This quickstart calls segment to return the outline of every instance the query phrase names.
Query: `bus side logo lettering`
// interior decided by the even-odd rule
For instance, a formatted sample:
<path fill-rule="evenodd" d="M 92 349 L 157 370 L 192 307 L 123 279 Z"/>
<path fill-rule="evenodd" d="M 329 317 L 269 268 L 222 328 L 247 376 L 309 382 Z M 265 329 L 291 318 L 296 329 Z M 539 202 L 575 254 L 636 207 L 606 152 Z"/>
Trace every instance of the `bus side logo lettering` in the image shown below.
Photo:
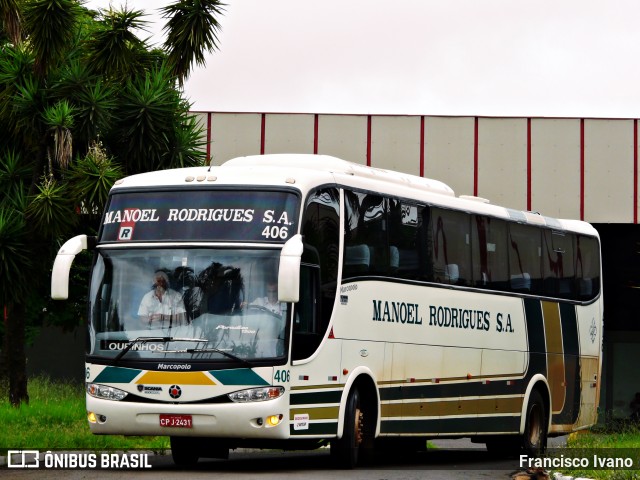
<path fill-rule="evenodd" d="M 418 311 L 420 305 L 412 303 L 383 301 L 379 300 L 373 300 L 373 321 L 394 322 L 404 324 L 411 324 L 422 325 L 422 320 Z"/>

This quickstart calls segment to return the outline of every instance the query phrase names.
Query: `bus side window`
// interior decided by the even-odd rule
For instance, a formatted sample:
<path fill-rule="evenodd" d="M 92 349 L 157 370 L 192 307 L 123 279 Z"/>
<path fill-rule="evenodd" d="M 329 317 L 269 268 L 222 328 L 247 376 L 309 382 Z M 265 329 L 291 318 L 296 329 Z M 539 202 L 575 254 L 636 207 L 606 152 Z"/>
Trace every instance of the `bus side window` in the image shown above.
<path fill-rule="evenodd" d="M 336 188 L 325 188 L 311 193 L 307 200 L 301 229 L 304 239 L 304 248 L 302 259 L 300 300 L 296 306 L 296 315 L 304 315 L 299 318 L 294 317 L 293 359 L 307 358 L 318 348 L 328 328 L 336 297 L 339 260 L 339 194 Z"/>
<path fill-rule="evenodd" d="M 360 206 L 362 195 L 351 191 L 345 191 L 345 224 L 343 266 L 343 279 L 365 275 L 368 273 L 371 261 L 370 256 L 370 250 L 363 237 L 360 226 Z"/>
<path fill-rule="evenodd" d="M 364 238 L 369 246 L 371 259 L 370 272 L 373 274 L 387 274 L 389 269 L 389 247 L 387 229 L 387 214 L 386 209 L 387 203 L 384 197 L 377 195 L 370 194 L 365 197 L 361 206 L 361 218 L 364 222 L 362 226 L 362 230 L 364 234 Z"/>
<path fill-rule="evenodd" d="M 555 297 L 566 298 L 574 298 L 575 279 L 573 246 L 574 242 L 574 235 L 568 233 L 549 230 L 543 230 L 543 255 L 542 259 L 543 267 L 543 294 Z"/>
<path fill-rule="evenodd" d="M 576 278 L 576 289 L 578 300 L 587 301 L 593 299 L 599 294 L 600 288 L 600 265 L 599 261 L 600 257 L 598 239 L 581 235 L 576 235 L 576 243 L 574 255 L 574 259 Z"/>
<path fill-rule="evenodd" d="M 419 205 L 404 203 L 394 199 L 389 199 L 389 256 L 391 274 L 397 277 L 414 280 L 430 280 L 426 267 L 425 252 L 427 247 L 424 233 L 425 225 L 423 220 L 424 214 L 427 208 Z M 426 216 L 428 225 L 428 213 Z"/>
<path fill-rule="evenodd" d="M 471 243 L 470 216 L 463 212 L 436 208 L 432 208 L 433 220 L 432 226 L 433 232 L 433 259 L 435 279 L 441 283 L 455 285 L 469 285 L 471 277 Z"/>
<path fill-rule="evenodd" d="M 542 235 L 540 229 L 532 226 L 515 223 L 509 224 L 509 268 L 511 283 L 511 290 L 515 292 L 524 293 L 528 293 L 538 295 L 542 293 Z"/>
<path fill-rule="evenodd" d="M 507 251 L 507 224 L 504 220 L 480 215 L 475 215 L 472 220 L 472 241 L 473 285 L 479 288 L 484 288 L 496 290 L 509 290 L 509 282 L 508 263 L 503 260 Z"/>
<path fill-rule="evenodd" d="M 394 202 L 380 195 L 361 192 L 345 191 L 345 230 L 343 279 L 368 275 L 385 275 L 396 272 L 399 266 L 399 253 L 397 247 L 389 243 L 388 211 L 390 203 Z"/>
<path fill-rule="evenodd" d="M 369 269 L 371 260 L 370 259 L 371 252 L 367 244 L 358 244 L 356 245 L 349 245 L 345 246 L 344 263 L 344 277 L 349 277 L 357 274 L 369 272 Z"/>
<path fill-rule="evenodd" d="M 319 287 L 319 267 L 303 264 L 301 268 L 300 289 L 300 297 L 299 302 L 295 304 L 294 317 L 292 351 L 292 359 L 297 360 L 307 358 L 312 355 L 321 342 L 322 337 L 319 331 L 317 300 L 317 294 Z"/>

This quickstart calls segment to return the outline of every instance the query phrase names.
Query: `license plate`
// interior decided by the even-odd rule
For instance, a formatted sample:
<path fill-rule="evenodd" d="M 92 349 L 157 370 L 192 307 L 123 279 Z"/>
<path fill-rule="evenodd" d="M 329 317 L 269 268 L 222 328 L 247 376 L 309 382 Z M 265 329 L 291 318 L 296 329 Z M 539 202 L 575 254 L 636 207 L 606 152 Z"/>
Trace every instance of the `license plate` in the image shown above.
<path fill-rule="evenodd" d="M 164 414 L 160 414 L 159 420 L 161 428 L 162 427 L 192 428 L 192 416 L 190 415 Z"/>

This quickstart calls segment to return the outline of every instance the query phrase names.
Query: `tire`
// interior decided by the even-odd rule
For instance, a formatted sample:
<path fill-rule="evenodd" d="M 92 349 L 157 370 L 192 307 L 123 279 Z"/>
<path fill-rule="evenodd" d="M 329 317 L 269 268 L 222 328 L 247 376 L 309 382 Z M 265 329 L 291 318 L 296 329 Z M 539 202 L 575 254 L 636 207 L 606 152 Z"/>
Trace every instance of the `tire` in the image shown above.
<path fill-rule="evenodd" d="M 190 437 L 176 437 L 172 436 L 170 439 L 170 444 L 172 457 L 175 464 L 181 467 L 191 467 L 198 463 L 199 457 L 193 441 L 194 439 Z"/>
<path fill-rule="evenodd" d="M 356 467 L 358 463 L 360 446 L 363 440 L 363 425 L 364 416 L 361 407 L 361 401 L 359 391 L 355 388 L 349 395 L 346 406 L 344 422 L 344 428 L 342 438 L 331 441 L 330 450 L 332 459 L 337 468 L 352 469 Z"/>
<path fill-rule="evenodd" d="M 522 438 L 522 449 L 524 454 L 531 456 L 539 456 L 545 453 L 547 444 L 548 412 L 542 397 L 539 391 L 535 389 L 531 392 L 525 415 L 525 423 L 524 432 Z"/>

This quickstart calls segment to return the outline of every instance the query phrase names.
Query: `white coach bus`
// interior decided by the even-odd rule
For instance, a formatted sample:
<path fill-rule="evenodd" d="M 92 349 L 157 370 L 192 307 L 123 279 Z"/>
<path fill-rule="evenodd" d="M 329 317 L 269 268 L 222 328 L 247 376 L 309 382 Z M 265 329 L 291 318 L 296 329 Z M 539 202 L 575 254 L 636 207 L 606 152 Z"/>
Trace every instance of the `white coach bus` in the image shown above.
<path fill-rule="evenodd" d="M 422 450 L 427 439 L 468 437 L 493 449 L 520 449 L 529 454 L 541 453 L 549 437 L 585 428 L 596 422 L 601 370 L 603 315 L 599 237 L 591 224 L 498 207 L 478 197 L 457 197 L 446 184 L 420 177 L 362 166 L 328 156 L 291 154 L 236 158 L 218 166 L 150 172 L 121 179 L 112 188 L 98 237 L 77 236 L 60 249 L 52 273 L 52 298 L 67 299 L 69 270 L 75 255 L 84 249 L 94 250 L 87 323 L 86 400 L 90 430 L 95 434 L 170 436 L 172 455 L 177 464 L 191 464 L 204 457 L 226 458 L 231 448 L 311 449 L 330 444 L 331 457 L 342 467 L 351 468 L 378 447 Z"/>

